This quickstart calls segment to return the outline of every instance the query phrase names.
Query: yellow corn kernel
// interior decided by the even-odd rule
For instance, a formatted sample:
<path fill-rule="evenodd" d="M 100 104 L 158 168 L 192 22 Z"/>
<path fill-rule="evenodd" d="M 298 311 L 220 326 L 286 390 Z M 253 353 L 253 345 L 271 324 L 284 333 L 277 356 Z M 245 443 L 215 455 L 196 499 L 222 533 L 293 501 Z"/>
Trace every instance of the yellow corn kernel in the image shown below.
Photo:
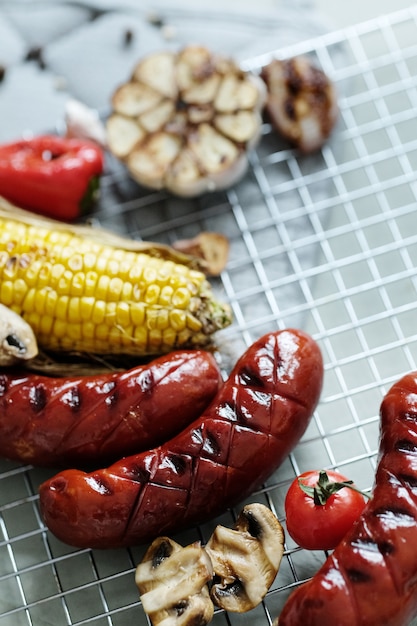
<path fill-rule="evenodd" d="M 186 325 L 191 331 L 195 331 L 196 332 L 201 331 L 202 327 L 202 325 L 201 321 L 197 319 L 193 314 L 187 313 L 186 316 Z"/>
<path fill-rule="evenodd" d="M 67 321 L 67 314 L 68 310 L 69 298 L 68 296 L 62 296 L 58 298 L 55 310 L 55 315 L 57 319 L 58 320 Z"/>
<path fill-rule="evenodd" d="M 2 281 L 0 288 L 0 297 L 1 303 L 5 305 L 10 307 L 13 303 L 14 289 L 14 284 L 12 280 Z"/>
<path fill-rule="evenodd" d="M 73 297 L 80 297 L 85 293 L 85 288 L 86 278 L 84 272 L 78 271 L 72 275 L 71 285 L 70 286 L 69 295 Z"/>
<path fill-rule="evenodd" d="M 149 330 L 155 328 L 157 324 L 156 319 L 157 315 L 157 311 L 155 309 L 149 308 L 146 312 L 146 326 L 147 330 Z"/>
<path fill-rule="evenodd" d="M 130 309 L 129 305 L 125 302 L 118 302 L 116 309 L 116 322 L 118 326 L 124 327 L 128 327 L 131 322 L 130 315 Z"/>
<path fill-rule="evenodd" d="M 101 325 L 103 323 L 106 316 L 106 305 L 104 301 L 102 300 L 95 300 L 94 306 L 91 319 L 93 323 L 97 325 Z"/>
<path fill-rule="evenodd" d="M 115 346 L 120 345 L 122 344 L 121 337 L 121 333 L 120 328 L 116 327 L 117 326 L 113 326 L 109 329 L 108 338 L 109 344 Z"/>
<path fill-rule="evenodd" d="M 174 292 L 173 288 L 169 285 L 166 285 L 161 289 L 159 299 L 159 304 L 162 306 L 168 306 L 171 304 L 172 298 Z"/>
<path fill-rule="evenodd" d="M 81 339 L 82 334 L 81 333 L 81 325 L 77 323 L 73 323 L 69 322 L 67 326 L 67 338 L 73 341 L 77 341 L 77 340 Z"/>
<path fill-rule="evenodd" d="M 69 296 L 71 294 L 71 290 L 73 275 L 70 270 L 64 270 L 59 279 L 57 287 L 57 292 L 61 295 Z"/>
<path fill-rule="evenodd" d="M 134 284 L 139 284 L 142 279 L 143 268 L 142 264 L 138 262 L 132 266 L 129 272 L 129 280 Z"/>
<path fill-rule="evenodd" d="M 95 298 L 86 296 L 80 298 L 80 319 L 83 321 L 89 321 L 91 322 L 93 315 L 94 308 L 96 303 Z M 103 318 L 104 320 L 104 315 Z"/>
<path fill-rule="evenodd" d="M 25 281 L 21 278 L 17 278 L 14 283 L 14 288 L 13 301 L 16 305 L 20 305 L 24 299 L 28 290 L 28 287 Z"/>
<path fill-rule="evenodd" d="M 134 331 L 133 336 L 136 345 L 144 347 L 147 345 L 148 331 L 146 327 L 147 326 L 137 326 Z"/>
<path fill-rule="evenodd" d="M 55 321 L 53 325 L 53 336 L 58 340 L 66 336 L 67 328 L 68 325 L 66 320 L 55 319 Z M 32 324 L 32 328 L 34 327 Z"/>
<path fill-rule="evenodd" d="M 145 284 L 150 285 L 155 283 L 157 278 L 157 272 L 156 268 L 151 265 L 149 265 L 143 269 L 143 273 L 142 273 Z"/>
<path fill-rule="evenodd" d="M 160 330 L 156 328 L 155 329 L 151 329 L 149 332 L 148 339 L 148 343 L 152 350 L 152 346 L 153 346 L 157 347 L 161 345 L 162 341 L 162 335 L 161 330 Z"/>
<path fill-rule="evenodd" d="M 49 289 L 46 294 L 45 305 L 45 314 L 49 315 L 54 318 L 58 300 L 58 296 L 56 291 Z M 29 310 L 34 307 L 27 302 L 25 304 L 25 308 Z M 31 290 L 31 294 L 34 300 L 36 293 L 35 289 Z"/>
<path fill-rule="evenodd" d="M 73 254 L 69 256 L 68 261 L 68 267 L 71 271 L 75 273 L 83 270 L 84 266 L 83 256 L 81 254 L 77 253 L 71 253 Z"/>
<path fill-rule="evenodd" d="M 99 276 L 96 272 L 90 270 L 85 273 L 85 284 L 84 295 L 90 297 L 97 297 L 96 291 L 96 287 Z"/>
<path fill-rule="evenodd" d="M 124 346 L 129 346 L 132 341 L 133 333 L 134 331 L 133 326 L 125 326 L 124 328 L 120 327 L 121 333 L 121 344 Z"/>
<path fill-rule="evenodd" d="M 121 295 L 121 300 L 125 302 L 130 301 L 133 297 L 133 287 L 132 283 L 127 280 L 126 279 L 123 283 L 123 287 Z"/>
<path fill-rule="evenodd" d="M 176 332 L 183 330 L 186 326 L 186 317 L 185 312 L 177 309 L 175 309 L 170 312 L 169 316 L 169 320 L 172 327 Z"/>
<path fill-rule="evenodd" d="M 90 340 L 94 338 L 95 329 L 95 325 L 90 321 L 86 321 L 81 323 L 81 334 L 84 340 Z"/>
<path fill-rule="evenodd" d="M 171 348 L 171 347 L 175 345 L 176 337 L 177 339 L 177 334 L 175 330 L 171 327 L 168 327 L 163 330 L 162 334 L 162 338 L 165 345 Z"/>
<path fill-rule="evenodd" d="M 110 327 L 115 325 L 116 323 L 117 318 L 116 313 L 116 303 L 112 302 L 107 302 L 106 305 L 106 312 L 105 323 Z"/>
<path fill-rule="evenodd" d="M 68 319 L 69 325 L 76 325 L 81 318 L 80 305 L 80 298 L 72 297 L 69 299 L 67 313 L 68 311 Z"/>
<path fill-rule="evenodd" d="M 42 261 L 33 260 L 30 264 L 24 271 L 24 278 L 28 286 L 29 287 L 33 287 L 37 286 L 38 279 L 40 270 L 42 266 Z M 7 277 L 8 271 L 8 266 L 6 265 L 3 275 Z M 21 277 L 23 272 L 21 271 Z"/>
<path fill-rule="evenodd" d="M 158 303 L 160 292 L 160 288 L 157 284 L 153 283 L 151 283 L 147 288 L 144 297 L 145 302 L 149 305 L 154 305 Z"/>
<path fill-rule="evenodd" d="M 52 268 L 52 264 L 48 262 L 44 262 L 40 267 L 37 282 L 37 286 L 40 290 L 40 288 L 48 287 L 50 285 Z"/>
<path fill-rule="evenodd" d="M 44 314 L 45 310 L 46 301 L 47 293 L 44 288 L 40 290 L 37 290 L 34 299 L 34 309 L 38 314 L 42 316 Z"/>
<path fill-rule="evenodd" d="M 188 306 L 190 299 L 190 291 L 183 287 L 178 287 L 175 291 L 172 298 L 172 302 L 174 306 L 179 308 L 184 309 Z"/>
<path fill-rule="evenodd" d="M 65 271 L 65 267 L 62 263 L 57 263 L 53 265 L 51 275 L 51 287 L 56 288 L 62 275 L 63 275 Z M 26 279 L 29 285 L 30 287 L 31 285 L 29 280 L 28 282 L 27 273 L 26 275 Z M 33 284 L 33 287 L 35 283 L 36 285 L 36 277 L 35 275 L 35 280 Z M 37 270 L 38 274 L 39 270 Z"/>
<path fill-rule="evenodd" d="M 106 301 L 110 283 L 110 278 L 108 275 L 102 274 L 98 279 L 98 281 L 96 289 L 96 296 L 99 300 Z"/>
<path fill-rule="evenodd" d="M 144 303 L 138 303 L 134 302 L 136 303 L 132 303 L 130 309 L 132 321 L 134 327 L 142 327 L 145 323 L 145 315 L 146 307 Z"/>
<path fill-rule="evenodd" d="M 36 311 L 33 311 L 26 316 L 25 315 L 25 319 L 29 325 L 33 328 L 38 328 L 40 324 L 40 322 L 42 318 Z"/>
<path fill-rule="evenodd" d="M 120 274 L 120 263 L 115 259 L 109 259 L 106 270 L 109 276 L 119 276 Z"/>
<path fill-rule="evenodd" d="M 29 312 L 35 310 L 35 305 L 36 289 L 33 287 L 29 288 L 22 303 L 22 311 L 27 311 Z M 0 299 L 3 304 L 6 304 L 5 300 L 3 296 L 3 288 L 6 283 L 2 283 L 0 291 Z"/>
<path fill-rule="evenodd" d="M 156 321 L 157 323 L 157 327 L 162 330 L 165 330 L 169 325 L 169 315 L 167 310 L 165 309 L 159 309 Z"/>
<path fill-rule="evenodd" d="M 47 335 L 53 332 L 53 318 L 50 316 L 46 315 L 42 315 L 40 319 L 39 328 L 41 333 L 45 335 Z"/>
<path fill-rule="evenodd" d="M 108 299 L 112 301 L 117 301 L 120 299 L 123 288 L 123 283 L 122 279 L 116 276 L 111 278 L 109 283 L 108 290 Z"/>
<path fill-rule="evenodd" d="M 101 324 L 96 324 L 96 331 L 95 335 L 98 340 L 106 340 L 108 339 L 109 331 L 109 327 L 104 323 L 99 323 Z"/>

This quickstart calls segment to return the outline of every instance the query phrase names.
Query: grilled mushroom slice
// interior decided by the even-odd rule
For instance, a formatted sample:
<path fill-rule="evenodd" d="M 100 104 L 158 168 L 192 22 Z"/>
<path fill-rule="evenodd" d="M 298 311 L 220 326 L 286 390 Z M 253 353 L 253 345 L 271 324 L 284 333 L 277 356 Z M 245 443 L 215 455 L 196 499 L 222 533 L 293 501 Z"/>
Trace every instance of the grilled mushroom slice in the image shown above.
<path fill-rule="evenodd" d="M 208 276 L 216 276 L 220 274 L 226 266 L 229 254 L 230 243 L 228 238 L 221 233 L 217 232 L 202 231 L 197 235 L 190 239 L 181 239 L 173 242 L 172 247 L 176 250 L 203 260 L 205 264 L 205 271 Z"/>
<path fill-rule="evenodd" d="M 212 619 L 214 608 L 208 590 L 207 584 L 212 578 L 213 572 L 211 562 L 207 554 L 198 541 L 185 547 L 166 537 L 159 537 L 150 545 L 136 571 L 135 579 L 141 598 L 143 608 L 154 626 L 184 626 L 195 625 L 204 626 Z"/>
<path fill-rule="evenodd" d="M 214 579 L 210 594 L 214 604 L 228 611 L 241 613 L 251 610 L 262 601 L 273 582 L 278 572 L 284 550 L 284 534 L 281 524 L 269 508 L 259 503 L 245 506 L 239 516 L 233 529 L 218 525 L 205 547 L 213 565 Z"/>
<path fill-rule="evenodd" d="M 303 55 L 284 60 L 274 59 L 269 64 L 262 68 L 261 75 L 267 86 L 268 93 L 266 105 L 266 110 L 273 126 L 277 132 L 303 153 L 310 153 L 320 148 L 328 138 L 336 122 L 338 114 L 338 107 L 336 91 L 333 84 L 325 73 L 313 64 L 307 56 Z"/>
<path fill-rule="evenodd" d="M 109 150 L 125 163 L 133 178 L 147 188 L 166 189 L 179 196 L 190 197 L 206 192 L 229 187 L 242 177 L 248 165 L 247 152 L 259 140 L 261 127 L 261 113 L 266 99 L 266 85 L 259 76 L 242 70 L 233 60 L 216 55 L 203 46 L 190 45 L 177 52 L 167 51 L 152 53 L 138 62 L 130 79 L 116 89 L 112 97 L 112 112 L 106 123 Z"/>

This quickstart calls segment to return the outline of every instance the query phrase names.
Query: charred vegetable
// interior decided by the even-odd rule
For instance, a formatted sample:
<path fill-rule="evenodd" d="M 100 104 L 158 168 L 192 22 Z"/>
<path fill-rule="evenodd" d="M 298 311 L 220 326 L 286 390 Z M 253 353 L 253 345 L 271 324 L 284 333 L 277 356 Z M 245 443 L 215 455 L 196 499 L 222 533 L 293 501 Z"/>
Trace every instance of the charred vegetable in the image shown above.
<path fill-rule="evenodd" d="M 184 547 L 167 537 L 160 537 L 155 539 L 147 551 L 142 562 L 136 569 L 135 580 L 139 590 L 144 611 L 148 614 L 154 626 L 161 624 L 175 626 L 185 626 L 193 624 L 204 626 L 212 619 L 214 608 L 209 595 L 207 584 L 211 579 L 213 574 L 212 565 L 209 557 L 198 542 Z"/>
<path fill-rule="evenodd" d="M 313 152 L 321 147 L 329 136 L 336 122 L 338 113 L 338 106 L 336 92 L 332 83 L 323 71 L 314 65 L 307 56 L 300 56 L 283 60 L 275 59 L 263 68 L 261 74 L 268 88 L 268 94 L 266 109 L 273 125 L 280 135 L 286 139 L 303 153 Z"/>
<path fill-rule="evenodd" d="M 216 527 L 205 548 L 213 565 L 214 579 L 210 594 L 213 601 L 216 605 L 228 611 L 241 613 L 253 609 L 262 601 L 273 582 L 277 574 L 284 551 L 284 533 L 281 525 L 276 517 L 268 507 L 258 503 L 245 506 L 237 519 L 234 529 L 230 529 L 220 525 Z"/>
<path fill-rule="evenodd" d="M 265 100 L 265 86 L 259 77 L 242 71 L 233 60 L 221 57 L 201 46 L 190 45 L 178 52 L 164 51 L 152 54 L 141 60 L 134 69 L 131 79 L 116 90 L 112 99 L 113 111 L 107 122 L 108 146 L 115 156 L 123 160 L 134 179 L 144 186 L 156 189 L 164 188 L 180 196 L 195 196 L 204 192 L 231 186 L 243 175 L 247 167 L 247 150 L 256 143 L 260 136 L 261 120 L 260 112 Z"/>
<path fill-rule="evenodd" d="M 173 349 L 205 346 L 210 343 L 214 332 L 231 323 L 230 307 L 217 301 L 210 285 L 203 272 L 187 266 L 193 260 L 168 247 L 139 243 L 136 247 L 127 240 L 87 227 L 58 226 L 54 221 L 32 218 L 3 202 L 0 207 L 0 302 L 16 312 L 32 327 L 40 347 L 46 350 L 88 352 L 98 354 L 125 354 L 148 355 L 166 353 Z"/>

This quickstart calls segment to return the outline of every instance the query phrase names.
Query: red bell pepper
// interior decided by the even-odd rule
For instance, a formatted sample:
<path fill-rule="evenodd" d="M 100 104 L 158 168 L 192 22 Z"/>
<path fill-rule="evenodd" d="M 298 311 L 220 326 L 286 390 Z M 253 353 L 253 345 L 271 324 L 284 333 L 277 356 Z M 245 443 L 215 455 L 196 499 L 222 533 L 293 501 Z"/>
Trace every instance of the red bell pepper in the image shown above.
<path fill-rule="evenodd" d="M 99 192 L 99 182 L 104 166 L 104 157 L 102 148 L 90 141 L 51 135 L 42 135 L 36 137 L 0 145 L 0 195 L 18 206 L 61 220 L 73 220 L 85 213 L 97 197 Z"/>

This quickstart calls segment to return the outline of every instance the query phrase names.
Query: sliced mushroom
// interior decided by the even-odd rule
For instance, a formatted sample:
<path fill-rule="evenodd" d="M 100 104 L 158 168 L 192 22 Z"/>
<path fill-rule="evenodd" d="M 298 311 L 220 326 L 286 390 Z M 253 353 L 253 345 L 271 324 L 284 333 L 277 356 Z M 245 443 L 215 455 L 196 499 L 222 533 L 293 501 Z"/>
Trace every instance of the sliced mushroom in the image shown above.
<path fill-rule="evenodd" d="M 185 547 L 166 537 L 159 537 L 150 546 L 146 552 L 142 561 L 136 568 L 135 581 L 140 593 L 143 608 L 154 626 L 190 626 L 194 625 L 205 626 L 212 619 L 214 608 L 209 593 L 207 584 L 212 578 L 213 572 L 210 559 L 200 543 L 196 542 Z"/>
<path fill-rule="evenodd" d="M 253 609 L 262 601 L 273 582 L 277 574 L 284 551 L 284 534 L 281 524 L 269 508 L 259 503 L 245 506 L 238 518 L 233 529 L 218 525 L 209 540 L 205 548 L 212 562 L 214 573 L 214 579 L 211 591 L 211 598 L 216 605 L 228 611 L 241 613 Z"/>
<path fill-rule="evenodd" d="M 277 132 L 303 153 L 309 153 L 318 149 L 323 145 L 329 136 L 336 122 L 338 114 L 338 107 L 336 91 L 333 84 L 325 73 L 313 64 L 309 58 L 305 55 L 284 60 L 274 59 L 269 64 L 262 68 L 261 75 L 267 86 L 268 93 L 266 107 L 272 124 Z"/>
<path fill-rule="evenodd" d="M 166 189 L 179 196 L 190 197 L 209 191 L 230 187 L 244 175 L 248 164 L 247 152 L 259 140 L 262 120 L 261 113 L 266 97 L 266 86 L 260 77 L 239 68 L 234 61 L 214 54 L 204 46 L 190 45 L 177 52 L 166 51 L 150 54 L 137 64 L 130 79 L 115 91 L 112 98 L 112 112 L 107 121 L 107 136 L 109 149 L 118 158 L 124 161 L 133 178 L 142 185 L 154 189 Z"/>
<path fill-rule="evenodd" d="M 9 366 L 14 365 L 20 361 L 24 361 L 32 359 L 38 354 L 38 348 L 36 338 L 31 327 L 23 318 L 10 308 L 0 304 L 0 366 Z"/>

